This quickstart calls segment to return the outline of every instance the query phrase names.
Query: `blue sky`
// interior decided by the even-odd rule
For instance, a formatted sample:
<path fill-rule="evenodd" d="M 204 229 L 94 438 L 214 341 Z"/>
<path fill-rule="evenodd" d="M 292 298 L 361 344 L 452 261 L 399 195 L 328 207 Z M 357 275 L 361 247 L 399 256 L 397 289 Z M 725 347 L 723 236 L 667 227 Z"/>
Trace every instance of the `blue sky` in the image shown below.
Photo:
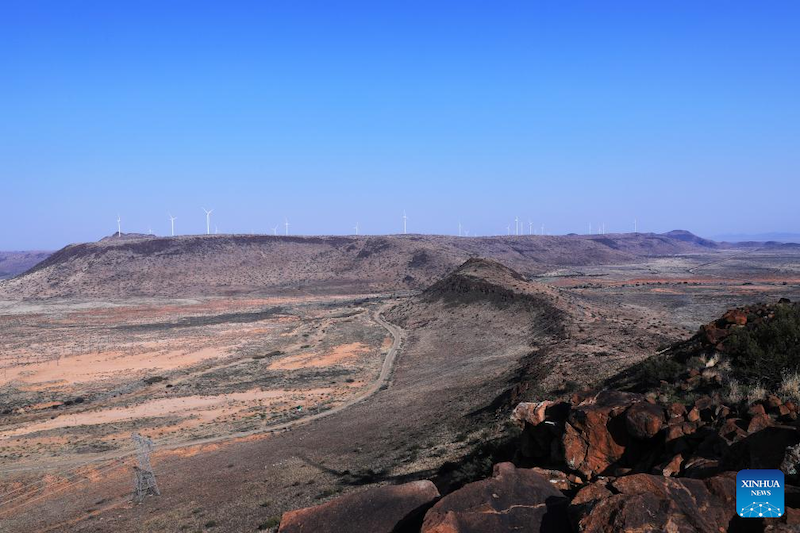
<path fill-rule="evenodd" d="M 10 0 L 3 3 L 0 19 L 0 203 L 0 249 L 55 248 L 113 233 L 119 212 L 125 231 L 169 233 L 168 210 L 176 215 L 179 234 L 205 231 L 203 207 L 213 208 L 219 232 L 268 232 L 288 216 L 293 234 L 352 233 L 356 221 L 364 234 L 400 232 L 404 208 L 409 215 L 409 232 L 455 233 L 459 221 L 474 234 L 503 234 L 515 215 L 555 233 L 582 232 L 604 221 L 608 231 L 629 231 L 638 217 L 640 230 L 661 232 L 680 227 L 703 235 L 799 230 L 800 151 L 800 5 L 796 2 L 523 2 L 304 2 L 119 2 Z"/>

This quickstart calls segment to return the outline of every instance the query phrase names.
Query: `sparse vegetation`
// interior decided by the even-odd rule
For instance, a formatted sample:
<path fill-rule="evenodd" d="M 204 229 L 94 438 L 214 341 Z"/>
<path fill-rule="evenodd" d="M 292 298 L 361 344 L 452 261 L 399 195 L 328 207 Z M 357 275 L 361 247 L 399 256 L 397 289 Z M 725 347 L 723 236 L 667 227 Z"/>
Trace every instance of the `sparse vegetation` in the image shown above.
<path fill-rule="evenodd" d="M 730 358 L 734 376 L 749 385 L 762 384 L 770 390 L 778 390 L 786 373 L 800 373 L 800 306 L 788 304 L 776 305 L 773 319 L 760 321 L 751 326 L 737 329 L 725 340 L 725 353 Z"/>
<path fill-rule="evenodd" d="M 260 524 L 257 528 L 258 531 L 264 531 L 269 530 L 276 527 L 280 525 L 280 517 L 270 517 L 264 522 Z"/>
<path fill-rule="evenodd" d="M 800 400 L 800 375 L 797 371 L 793 372 L 787 372 L 785 371 L 783 375 L 780 387 L 780 396 L 785 400 L 793 400 L 795 401 Z"/>

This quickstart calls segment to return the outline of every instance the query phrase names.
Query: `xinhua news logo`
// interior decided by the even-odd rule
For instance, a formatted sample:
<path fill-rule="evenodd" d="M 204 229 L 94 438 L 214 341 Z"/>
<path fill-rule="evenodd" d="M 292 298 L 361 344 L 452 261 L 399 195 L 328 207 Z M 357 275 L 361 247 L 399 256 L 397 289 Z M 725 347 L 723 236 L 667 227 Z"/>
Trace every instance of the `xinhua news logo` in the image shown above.
<path fill-rule="evenodd" d="M 738 515 L 744 518 L 778 518 L 784 514 L 784 473 L 780 470 L 767 469 L 761 470 L 740 470 L 737 475 L 737 482 L 736 502 Z"/>

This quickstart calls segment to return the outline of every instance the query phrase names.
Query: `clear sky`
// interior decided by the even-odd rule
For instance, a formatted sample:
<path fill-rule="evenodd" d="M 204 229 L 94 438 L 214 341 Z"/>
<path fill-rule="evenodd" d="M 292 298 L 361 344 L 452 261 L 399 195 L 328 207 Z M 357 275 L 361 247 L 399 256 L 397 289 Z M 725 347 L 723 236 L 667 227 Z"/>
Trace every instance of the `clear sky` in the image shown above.
<path fill-rule="evenodd" d="M 4 0 L 0 12 L 0 250 L 51 249 L 112 234 L 119 212 L 124 231 L 169 233 L 168 210 L 175 214 L 178 233 L 205 232 L 203 207 L 214 208 L 212 223 L 222 232 L 267 232 L 288 217 L 292 234 L 351 233 L 357 221 L 363 233 L 399 233 L 405 208 L 410 232 L 456 233 L 459 221 L 474 234 L 504 234 L 516 215 L 553 233 L 582 232 L 605 221 L 607 231 L 631 231 L 636 217 L 641 231 L 690 230 L 702 235 L 800 230 L 800 3 L 793 1 L 745 2 L 727 1 L 418 1 L 313 2 L 300 0 L 244 2 L 163 1 Z"/>

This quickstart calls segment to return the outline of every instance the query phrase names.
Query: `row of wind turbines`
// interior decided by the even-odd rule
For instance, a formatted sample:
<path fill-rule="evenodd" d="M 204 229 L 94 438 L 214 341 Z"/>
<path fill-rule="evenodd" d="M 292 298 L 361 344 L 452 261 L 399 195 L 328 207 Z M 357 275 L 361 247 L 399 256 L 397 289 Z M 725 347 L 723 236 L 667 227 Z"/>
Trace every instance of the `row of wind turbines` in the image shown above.
<path fill-rule="evenodd" d="M 515 216 L 514 221 L 514 235 L 518 236 L 525 235 L 524 221 L 520 221 L 519 216 Z M 593 225 L 589 223 L 589 234 L 606 235 L 605 222 L 596 225 L 596 232 L 593 232 Z M 213 209 L 208 210 L 203 207 L 202 210 L 206 216 L 206 222 L 207 234 L 211 235 L 211 216 Z M 470 231 L 463 227 L 461 221 L 458 222 L 458 237 L 466 237 L 470 236 Z M 175 221 L 178 218 L 168 213 L 171 229 L 171 236 L 175 237 Z M 402 218 L 403 222 L 403 234 L 407 234 L 407 226 L 408 218 L 404 209 Z M 534 228 L 533 222 L 528 220 L 528 235 L 536 235 Z M 284 234 L 288 237 L 290 224 L 287 217 L 282 225 L 284 225 Z M 118 232 L 118 237 L 121 237 L 121 218 L 119 214 L 117 218 Z M 273 235 L 277 235 L 278 229 L 281 224 L 276 224 L 272 229 Z M 634 219 L 634 233 L 638 233 L 638 219 Z M 539 235 L 546 235 L 545 230 L 545 226 L 542 222 Z M 354 227 L 355 235 L 359 235 L 359 224 L 358 221 Z M 511 225 L 507 224 L 507 235 L 512 235 L 511 230 Z M 218 234 L 218 229 L 215 225 L 215 234 Z M 147 233 L 152 234 L 152 228 Z"/>

